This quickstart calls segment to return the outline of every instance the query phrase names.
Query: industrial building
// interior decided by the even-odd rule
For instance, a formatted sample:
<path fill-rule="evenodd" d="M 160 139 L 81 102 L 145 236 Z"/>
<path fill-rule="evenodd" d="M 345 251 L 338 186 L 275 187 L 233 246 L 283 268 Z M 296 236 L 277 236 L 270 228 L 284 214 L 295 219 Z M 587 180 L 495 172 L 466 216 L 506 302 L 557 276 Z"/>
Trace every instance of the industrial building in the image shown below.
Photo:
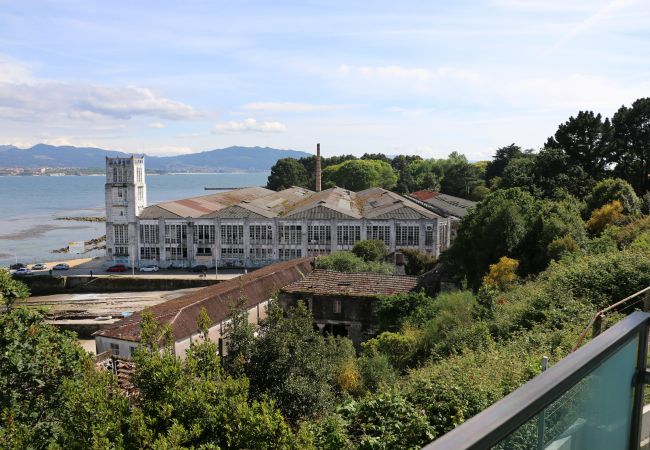
<path fill-rule="evenodd" d="M 357 241 L 375 239 L 383 240 L 392 252 L 405 248 L 414 248 L 437 256 L 450 245 L 450 218 L 441 215 L 426 207 L 426 203 L 412 200 L 381 188 L 373 188 L 358 192 L 335 187 L 320 192 L 320 177 L 317 173 L 316 191 L 295 186 L 278 192 L 261 187 L 249 187 L 147 206 L 144 158 L 133 156 L 129 158 L 106 158 L 107 257 L 110 261 L 137 267 L 153 263 L 163 268 L 179 268 L 196 266 L 258 268 L 274 262 L 329 253 L 338 250 L 350 250 Z"/>

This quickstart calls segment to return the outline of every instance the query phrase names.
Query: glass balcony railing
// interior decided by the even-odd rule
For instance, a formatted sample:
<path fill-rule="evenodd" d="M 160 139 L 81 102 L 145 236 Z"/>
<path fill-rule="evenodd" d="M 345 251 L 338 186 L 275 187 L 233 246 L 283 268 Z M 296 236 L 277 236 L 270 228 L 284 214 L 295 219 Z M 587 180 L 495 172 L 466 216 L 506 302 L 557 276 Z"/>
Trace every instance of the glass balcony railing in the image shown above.
<path fill-rule="evenodd" d="M 428 450 L 486 449 L 513 450 L 598 450 L 639 449 L 643 401 L 643 389 L 647 379 L 646 366 L 650 313 L 635 312 L 520 388 L 460 426 L 425 447 Z"/>

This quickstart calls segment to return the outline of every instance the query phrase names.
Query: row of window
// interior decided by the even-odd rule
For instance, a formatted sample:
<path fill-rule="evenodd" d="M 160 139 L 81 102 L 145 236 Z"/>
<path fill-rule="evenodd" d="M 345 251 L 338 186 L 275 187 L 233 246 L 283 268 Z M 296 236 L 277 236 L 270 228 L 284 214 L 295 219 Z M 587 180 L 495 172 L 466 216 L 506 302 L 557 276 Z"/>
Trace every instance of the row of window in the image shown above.
<path fill-rule="evenodd" d="M 396 236 L 396 246 L 419 246 L 420 230 L 418 225 L 403 225 L 397 224 L 395 228 Z M 309 245 L 331 245 L 331 227 L 327 225 L 309 225 L 307 236 Z M 229 244 L 244 245 L 244 225 L 220 225 L 221 244 Z M 361 239 L 360 226 L 352 225 L 337 226 L 337 245 L 342 246 L 352 246 Z M 302 245 L 302 225 L 280 225 L 279 230 L 279 243 L 286 245 Z M 273 234 L 272 225 L 250 225 L 249 230 L 251 244 L 272 244 Z M 186 225 L 178 224 L 165 225 L 165 243 L 172 244 L 182 244 L 186 242 Z M 215 244 L 215 225 L 194 225 L 194 239 L 196 243 Z M 384 225 L 366 226 L 367 239 L 384 241 L 388 246 L 390 243 L 390 226 Z M 140 228 L 140 242 L 144 244 L 155 244 L 159 242 L 159 225 L 148 225 L 142 224 Z M 128 243 L 128 225 L 115 225 L 115 244 Z M 434 242 L 433 227 L 428 226 L 425 232 L 425 246 L 431 246 Z M 444 225 L 441 232 L 446 233 Z"/>

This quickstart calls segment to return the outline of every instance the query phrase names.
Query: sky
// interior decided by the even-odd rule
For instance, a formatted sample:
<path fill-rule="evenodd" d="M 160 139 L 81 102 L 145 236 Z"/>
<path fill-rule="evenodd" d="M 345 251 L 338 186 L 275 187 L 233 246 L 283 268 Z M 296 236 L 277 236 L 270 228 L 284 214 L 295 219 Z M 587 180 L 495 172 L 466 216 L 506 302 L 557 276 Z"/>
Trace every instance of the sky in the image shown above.
<path fill-rule="evenodd" d="M 373 152 L 413 154 L 441 158 L 456 150 L 472 160 L 488 159 L 496 148 L 513 143 L 538 150 L 563 122 L 581 110 L 592 110 L 609 117 L 620 107 L 650 94 L 650 0 L 579 0 L 329 1 L 118 1 L 64 0 L 53 1 L 0 1 L 0 143 L 26 147 L 42 142 L 57 145 L 90 146 L 159 155 L 182 154 L 232 146 L 260 146 L 311 151 L 319 141 L 324 155 Z"/>

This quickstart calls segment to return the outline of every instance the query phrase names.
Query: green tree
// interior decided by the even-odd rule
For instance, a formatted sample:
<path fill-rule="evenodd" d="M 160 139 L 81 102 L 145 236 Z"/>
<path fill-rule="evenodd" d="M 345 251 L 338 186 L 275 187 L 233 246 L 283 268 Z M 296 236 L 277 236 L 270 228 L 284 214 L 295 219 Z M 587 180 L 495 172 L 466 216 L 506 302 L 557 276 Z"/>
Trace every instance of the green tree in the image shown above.
<path fill-rule="evenodd" d="M 641 196 L 649 190 L 650 166 L 650 98 L 642 98 L 635 101 L 631 107 L 622 106 L 614 115 L 612 119 L 614 134 L 615 171 L 618 176 L 627 180 Z"/>
<path fill-rule="evenodd" d="M 511 160 L 524 156 L 521 147 L 513 143 L 512 144 L 497 149 L 491 161 L 487 164 L 485 172 L 485 180 L 492 185 L 492 180 L 496 177 L 502 177 L 505 169 Z"/>
<path fill-rule="evenodd" d="M 392 189 L 397 184 L 397 176 L 389 164 L 383 161 L 371 160 L 351 160 L 335 165 L 326 167 L 323 171 L 323 178 L 325 182 L 329 182 L 337 186 L 355 191 L 359 191 L 374 187 L 381 187 L 387 189 Z"/>
<path fill-rule="evenodd" d="M 580 166 L 588 176 L 594 179 L 599 179 L 605 173 L 607 166 L 613 159 L 611 144 L 613 130 L 608 118 L 603 120 L 600 114 L 595 114 L 591 111 L 580 111 L 576 117 L 570 117 L 568 121 L 560 125 L 554 136 L 548 139 L 545 147 L 560 149 L 568 156 L 568 164 Z"/>
<path fill-rule="evenodd" d="M 422 325 L 432 317 L 435 310 L 435 299 L 429 296 L 423 291 L 403 293 L 381 298 L 377 304 L 377 312 L 380 331 L 400 331 L 407 322 L 414 325 Z"/>
<path fill-rule="evenodd" d="M 433 269 L 437 263 L 437 259 L 430 254 L 421 251 L 417 249 L 408 248 L 400 249 L 400 250 L 406 257 L 405 273 L 408 275 L 420 275 Z"/>
<path fill-rule="evenodd" d="M 271 169 L 271 173 L 268 178 L 267 187 L 277 191 L 285 189 L 294 186 L 310 188 L 308 184 L 309 178 L 304 166 L 297 160 L 293 158 L 284 158 L 278 160 Z"/>
<path fill-rule="evenodd" d="M 25 284 L 13 278 L 9 271 L 3 268 L 0 268 L 0 303 L 3 303 L 7 309 L 11 309 L 15 301 L 29 296 L 29 290 Z"/>
<path fill-rule="evenodd" d="M 631 185 L 625 180 L 618 178 L 609 178 L 601 181 L 596 184 L 587 199 L 587 206 L 589 213 L 597 209 L 616 200 L 620 202 L 623 207 L 624 214 L 632 214 L 639 211 L 640 201 Z"/>
<path fill-rule="evenodd" d="M 255 344 L 255 326 L 248 321 L 248 312 L 246 308 L 246 299 L 242 294 L 237 302 L 230 305 L 230 310 L 227 324 L 224 329 L 224 334 L 226 337 L 226 352 L 223 358 L 223 363 L 225 371 L 233 377 L 239 377 L 245 375 L 246 367 L 250 360 Z"/>
<path fill-rule="evenodd" d="M 357 242 L 352 249 L 353 254 L 367 262 L 370 261 L 383 261 L 389 255 L 389 250 L 383 240 L 363 240 Z"/>
<path fill-rule="evenodd" d="M 336 345 L 329 345 L 319 333 L 314 331 L 312 315 L 302 302 L 296 307 L 288 309 L 285 317 L 282 309 L 273 301 L 269 307 L 267 318 L 260 323 L 259 335 L 246 371 L 251 383 L 251 391 L 254 397 L 259 399 L 267 396 L 275 400 L 286 418 L 294 424 L 300 420 L 325 412 L 333 405 L 338 372 L 335 368 L 339 353 Z"/>
<path fill-rule="evenodd" d="M 479 167 L 474 164 L 470 164 L 467 160 L 465 156 L 455 153 L 450 154 L 445 164 L 444 175 L 440 187 L 441 192 L 447 194 L 464 198 L 469 198 L 474 188 L 484 183 L 481 176 L 481 171 Z"/>
<path fill-rule="evenodd" d="M 76 342 L 76 338 L 71 332 L 60 332 L 46 322 L 41 312 L 19 306 L 0 315 L 0 447 L 7 448 L 15 445 L 26 448 L 45 448 L 49 442 L 56 441 L 60 434 L 62 425 L 59 412 L 66 399 L 63 387 L 64 381 L 82 378 L 90 361 L 88 355 Z"/>

